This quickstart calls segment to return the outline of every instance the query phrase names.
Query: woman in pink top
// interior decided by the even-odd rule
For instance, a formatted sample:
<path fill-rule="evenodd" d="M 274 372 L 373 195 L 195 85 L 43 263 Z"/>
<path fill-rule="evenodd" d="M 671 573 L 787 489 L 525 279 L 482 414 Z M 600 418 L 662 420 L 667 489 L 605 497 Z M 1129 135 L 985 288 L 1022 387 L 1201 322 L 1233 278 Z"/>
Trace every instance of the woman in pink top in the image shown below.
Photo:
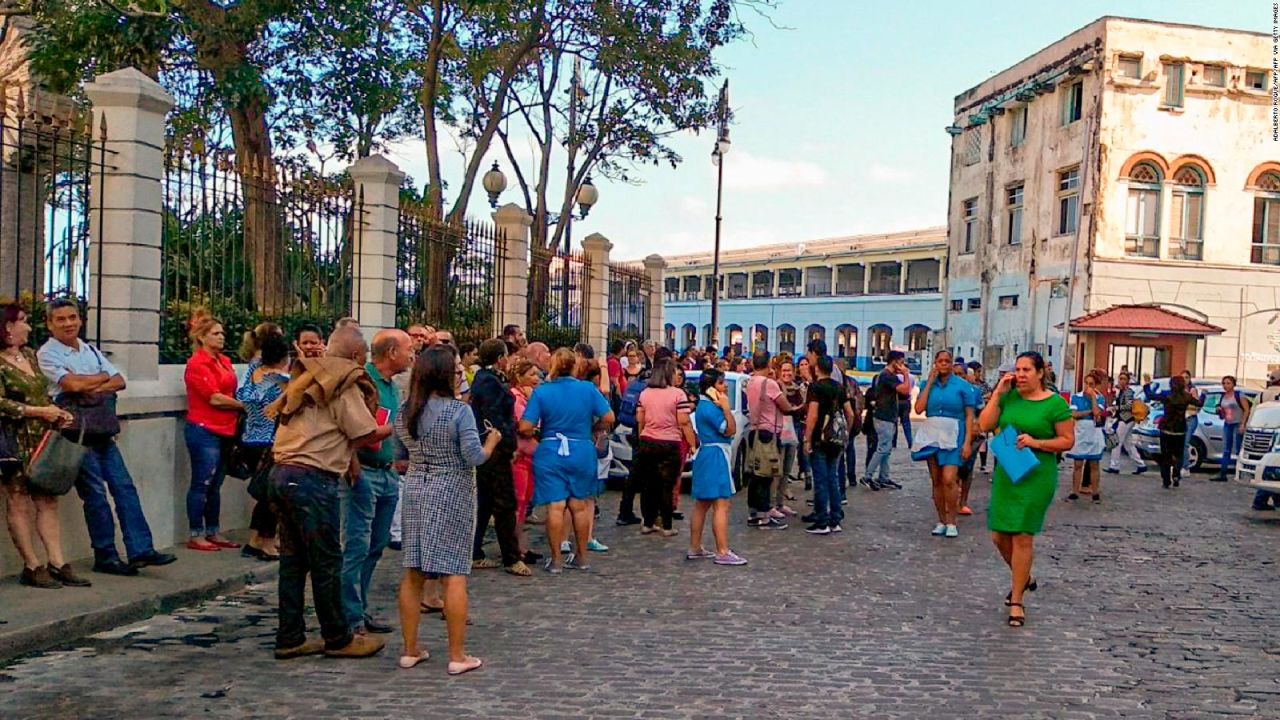
<path fill-rule="evenodd" d="M 673 492 L 682 470 L 681 440 L 691 449 L 698 445 L 690 422 L 686 394 L 682 388 L 674 386 L 676 364 L 666 358 L 656 364 L 646 388 L 640 395 L 636 413 L 636 421 L 639 438 L 632 470 L 633 475 L 641 482 L 642 535 L 661 531 L 663 537 L 672 537 L 678 533 L 672 528 Z M 662 524 L 660 530 L 656 524 L 660 518 Z"/>
<path fill-rule="evenodd" d="M 536 562 L 541 556 L 530 559 L 534 554 L 530 552 L 524 540 L 523 527 L 529 502 L 533 493 L 533 467 L 532 456 L 538 445 L 538 441 L 530 437 L 521 436 L 517 440 L 516 452 L 513 459 L 513 480 L 515 489 L 516 511 L 516 532 L 520 552 L 525 562 Z M 530 395 L 540 382 L 540 372 L 536 365 L 528 359 L 520 358 L 511 363 L 508 373 L 515 404 L 515 417 L 522 417 Z"/>

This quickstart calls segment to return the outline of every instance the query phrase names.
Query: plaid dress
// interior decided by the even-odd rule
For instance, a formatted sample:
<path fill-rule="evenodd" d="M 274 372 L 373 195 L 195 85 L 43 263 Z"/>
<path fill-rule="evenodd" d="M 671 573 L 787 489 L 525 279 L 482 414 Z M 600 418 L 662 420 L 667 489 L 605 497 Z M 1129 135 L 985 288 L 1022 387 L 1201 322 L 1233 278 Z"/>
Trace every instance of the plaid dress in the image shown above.
<path fill-rule="evenodd" d="M 400 436 L 410 453 L 410 467 L 403 484 L 402 513 L 403 566 L 434 575 L 466 575 L 470 573 L 476 514 L 476 494 L 475 471 L 463 456 L 455 423 L 459 412 L 471 413 L 470 407 L 456 400 L 449 400 L 417 441 L 408 435 L 404 413 L 400 413 L 397 423 Z"/>

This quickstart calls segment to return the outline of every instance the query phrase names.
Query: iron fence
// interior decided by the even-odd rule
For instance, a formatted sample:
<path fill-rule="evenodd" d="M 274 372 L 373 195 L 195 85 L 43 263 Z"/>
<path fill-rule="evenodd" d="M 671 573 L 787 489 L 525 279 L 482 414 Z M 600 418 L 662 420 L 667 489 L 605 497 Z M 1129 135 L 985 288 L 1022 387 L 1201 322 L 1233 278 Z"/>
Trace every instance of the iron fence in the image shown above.
<path fill-rule="evenodd" d="M 101 253 L 102 173 L 108 166 L 110 154 L 105 148 L 106 118 L 96 128 L 91 125 L 91 115 L 61 96 L 54 96 L 26 86 L 0 83 L 0 298 L 16 301 L 28 308 L 33 334 L 29 344 L 36 346 L 48 336 L 43 321 L 43 300 L 54 296 L 73 297 L 84 310 L 90 290 L 90 252 L 95 248 Z M 92 325 L 100 336 L 100 316 Z"/>
<path fill-rule="evenodd" d="M 350 312 L 359 268 L 352 268 L 365 210 L 348 177 L 323 177 L 312 169 L 257 158 L 239 162 L 230 149 L 207 150 L 198 138 L 190 142 L 172 141 L 166 149 L 163 191 L 161 363 L 183 362 L 190 353 L 185 324 L 195 306 L 203 306 L 222 321 L 228 338 L 234 338 L 266 319 L 280 324 L 288 332 L 301 323 L 315 323 L 327 328 Z"/>
<path fill-rule="evenodd" d="M 649 337 L 648 318 L 648 307 L 650 292 L 650 283 L 648 274 L 642 264 L 608 263 L 608 303 L 610 344 L 615 340 L 643 340 Z"/>
<path fill-rule="evenodd" d="M 420 323 L 451 332 L 458 343 L 469 342 L 478 343 L 495 336 L 502 308 L 503 265 L 505 258 L 505 237 L 491 224 L 469 220 L 455 223 L 441 220 L 427 207 L 405 202 L 400 207 L 398 230 L 396 292 L 398 322 L 402 328 L 411 323 Z"/>
<path fill-rule="evenodd" d="M 586 300 L 592 269 L 587 257 L 579 252 L 548 249 L 531 248 L 529 268 L 528 340 L 546 343 L 550 348 L 569 347 L 583 340 L 583 329 L 589 321 L 589 306 Z"/>

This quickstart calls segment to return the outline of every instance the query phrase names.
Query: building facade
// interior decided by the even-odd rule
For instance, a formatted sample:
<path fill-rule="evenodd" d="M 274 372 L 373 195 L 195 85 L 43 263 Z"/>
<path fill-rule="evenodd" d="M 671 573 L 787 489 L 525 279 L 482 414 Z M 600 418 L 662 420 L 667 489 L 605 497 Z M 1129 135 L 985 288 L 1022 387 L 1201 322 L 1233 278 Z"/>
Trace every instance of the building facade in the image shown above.
<path fill-rule="evenodd" d="M 719 346 L 736 346 L 741 350 L 802 351 L 810 339 L 824 338 L 832 355 L 850 360 L 850 366 L 866 371 L 882 365 L 889 350 L 903 349 L 920 361 L 930 348 L 934 334 L 942 328 L 942 288 L 946 249 L 945 229 L 935 228 L 920 231 L 827 239 L 800 244 L 776 245 L 721 252 L 719 293 Z M 711 344 L 712 256 L 704 254 L 668 257 L 664 286 L 664 336 L 667 346 L 678 349 Z"/>
<path fill-rule="evenodd" d="M 1072 388 L 1077 367 L 1133 370 L 1161 376 L 1187 369 L 1202 377 L 1232 374 L 1257 383 L 1280 361 L 1280 335 L 1273 328 L 1280 317 L 1280 150 L 1273 121 L 1270 35 L 1104 16 L 955 98 L 948 226 L 950 261 L 946 291 L 946 345 L 995 365 L 1029 349 L 1039 350 L 1058 367 L 1060 384 Z M 1097 327 L 1101 312 L 1117 306 L 1159 309 L 1163 314 L 1145 316 L 1156 328 Z M 1188 327 L 1179 316 L 1207 328 L 1202 334 L 1161 330 Z M 1087 318 L 1094 325 L 1077 334 L 1069 322 Z M 1129 311 L 1112 318 L 1138 317 Z"/>

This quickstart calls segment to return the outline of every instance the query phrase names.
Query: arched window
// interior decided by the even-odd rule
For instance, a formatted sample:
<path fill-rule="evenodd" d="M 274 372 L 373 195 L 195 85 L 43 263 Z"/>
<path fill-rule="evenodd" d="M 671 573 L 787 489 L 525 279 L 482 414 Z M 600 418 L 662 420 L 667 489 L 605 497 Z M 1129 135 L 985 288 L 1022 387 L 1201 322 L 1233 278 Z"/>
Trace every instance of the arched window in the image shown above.
<path fill-rule="evenodd" d="M 761 324 L 756 324 L 753 329 L 752 346 L 752 350 L 768 350 L 768 326 Z"/>
<path fill-rule="evenodd" d="M 842 358 L 854 358 L 857 354 L 857 328 L 848 324 L 842 324 L 836 328 L 836 332 L 835 339 L 834 356 Z"/>
<path fill-rule="evenodd" d="M 805 332 L 805 346 L 807 349 L 808 343 L 814 340 L 825 340 L 826 336 L 825 327 L 817 324 L 812 324 L 807 326 Z"/>
<path fill-rule="evenodd" d="M 1171 214 L 1173 225 L 1171 236 L 1170 257 L 1188 260 L 1201 260 L 1203 256 L 1203 233 L 1205 172 L 1195 165 L 1187 164 L 1178 169 L 1173 176 L 1173 190 L 1171 200 Z"/>
<path fill-rule="evenodd" d="M 687 323 L 682 326 L 681 350 L 686 349 L 697 344 L 697 333 L 696 326 L 691 323 Z"/>
<path fill-rule="evenodd" d="M 906 340 L 907 352 L 920 353 L 926 350 L 928 346 L 929 336 L 930 329 L 926 325 L 915 324 L 907 327 L 904 332 Z"/>
<path fill-rule="evenodd" d="M 782 324 L 777 329 L 777 344 L 779 352 L 786 352 L 794 355 L 796 351 L 796 335 L 795 326 L 788 324 Z"/>
<path fill-rule="evenodd" d="M 743 330 L 742 326 L 735 324 L 731 324 L 726 328 L 728 337 L 728 345 L 735 350 L 741 357 L 743 342 Z"/>
<path fill-rule="evenodd" d="M 1252 187 L 1255 192 L 1252 240 L 1252 262 L 1259 264 L 1280 265 L 1280 171 L 1267 171 L 1258 176 Z"/>
<path fill-rule="evenodd" d="M 676 329 L 674 325 L 669 323 L 664 325 L 664 345 L 668 348 L 674 350 L 676 341 Z M 689 328 L 693 326 L 685 326 Z"/>
<path fill-rule="evenodd" d="M 1163 178 L 1160 170 L 1153 162 L 1143 161 L 1133 166 L 1128 175 L 1128 198 L 1126 220 L 1126 255 L 1140 257 L 1159 257 L 1159 227 L 1161 182 Z"/>
<path fill-rule="evenodd" d="M 870 356 L 872 363 L 882 365 L 886 363 L 888 355 L 892 348 L 892 328 L 882 324 L 876 324 L 869 329 L 870 341 Z"/>

